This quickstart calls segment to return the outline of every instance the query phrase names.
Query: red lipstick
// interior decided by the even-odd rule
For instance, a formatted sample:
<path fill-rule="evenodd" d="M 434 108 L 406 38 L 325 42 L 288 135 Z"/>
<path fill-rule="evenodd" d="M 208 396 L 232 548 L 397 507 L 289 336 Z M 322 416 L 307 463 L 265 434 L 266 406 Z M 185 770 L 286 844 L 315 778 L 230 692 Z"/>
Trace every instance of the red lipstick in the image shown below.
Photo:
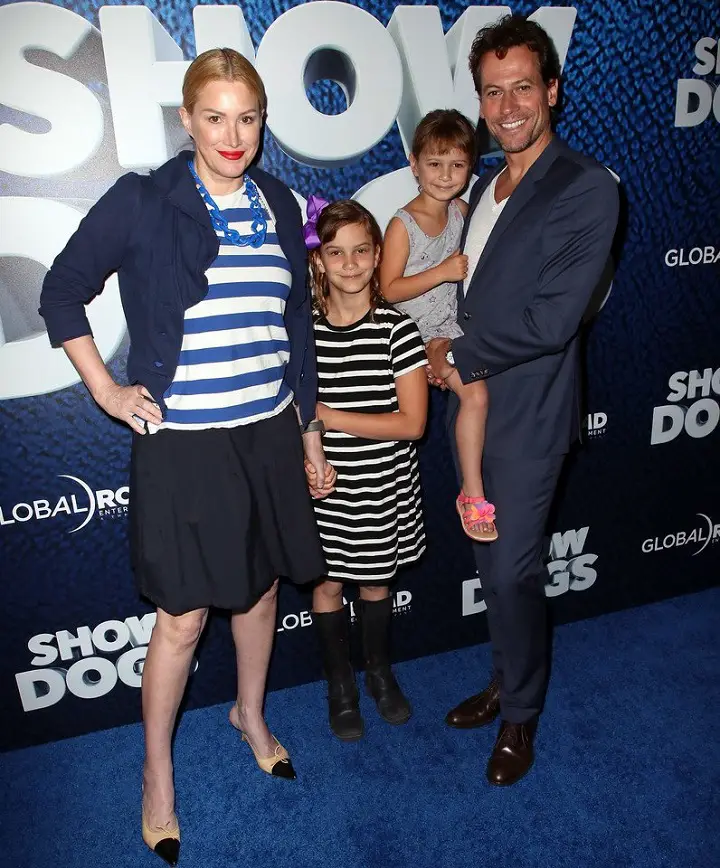
<path fill-rule="evenodd" d="M 241 159 L 245 152 L 243 151 L 218 151 L 219 154 L 226 159 L 234 161 Z"/>

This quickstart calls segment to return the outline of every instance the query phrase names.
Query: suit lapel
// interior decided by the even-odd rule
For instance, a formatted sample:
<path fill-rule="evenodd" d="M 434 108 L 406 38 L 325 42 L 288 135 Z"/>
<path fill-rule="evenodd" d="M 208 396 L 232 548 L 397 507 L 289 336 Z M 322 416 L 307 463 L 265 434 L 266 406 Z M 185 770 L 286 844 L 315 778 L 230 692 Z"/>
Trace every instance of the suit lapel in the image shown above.
<path fill-rule="evenodd" d="M 510 196 L 487 240 L 468 287 L 469 294 L 477 280 L 484 266 L 488 261 L 500 238 L 534 195 L 537 182 L 545 175 L 548 169 L 557 156 L 560 145 L 559 139 L 553 138 L 546 148 L 527 172 Z M 470 222 L 470 213 L 464 228 L 466 233 Z M 480 195 L 475 203 L 475 208 L 480 200 Z M 498 171 L 493 177 L 500 175 Z"/>

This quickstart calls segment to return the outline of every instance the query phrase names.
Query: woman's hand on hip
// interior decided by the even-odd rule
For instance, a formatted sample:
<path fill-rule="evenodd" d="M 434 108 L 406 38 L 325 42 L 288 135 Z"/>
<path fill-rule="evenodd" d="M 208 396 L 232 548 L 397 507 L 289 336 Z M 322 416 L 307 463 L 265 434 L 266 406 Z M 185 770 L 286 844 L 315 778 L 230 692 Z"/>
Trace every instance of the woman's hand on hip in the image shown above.
<path fill-rule="evenodd" d="M 144 422 L 149 422 L 158 425 L 162 422 L 162 413 L 147 389 L 143 385 L 121 386 L 113 382 L 100 388 L 93 396 L 102 409 L 111 416 L 128 425 L 135 433 L 145 434 Z"/>

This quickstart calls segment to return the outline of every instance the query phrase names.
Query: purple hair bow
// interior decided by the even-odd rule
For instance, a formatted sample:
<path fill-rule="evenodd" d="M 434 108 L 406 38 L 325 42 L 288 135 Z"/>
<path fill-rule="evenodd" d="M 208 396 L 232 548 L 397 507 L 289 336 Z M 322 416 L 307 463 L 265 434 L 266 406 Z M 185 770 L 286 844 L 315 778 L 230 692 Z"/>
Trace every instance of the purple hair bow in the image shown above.
<path fill-rule="evenodd" d="M 315 249 L 319 247 L 321 243 L 317 231 L 317 221 L 321 212 L 329 203 L 328 201 L 312 194 L 308 199 L 307 204 L 307 220 L 303 226 L 303 233 L 306 246 L 309 250 Z"/>

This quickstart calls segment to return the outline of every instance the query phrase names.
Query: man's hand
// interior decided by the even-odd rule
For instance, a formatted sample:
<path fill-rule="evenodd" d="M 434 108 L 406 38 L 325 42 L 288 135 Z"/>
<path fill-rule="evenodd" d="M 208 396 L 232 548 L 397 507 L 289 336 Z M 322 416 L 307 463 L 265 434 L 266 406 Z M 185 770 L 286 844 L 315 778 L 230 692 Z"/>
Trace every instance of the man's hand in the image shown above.
<path fill-rule="evenodd" d="M 437 386 L 441 388 L 446 388 L 446 380 L 452 374 L 455 369 L 447 360 L 446 355 L 451 347 L 451 340 L 444 338 L 434 338 L 428 342 L 425 349 L 428 360 L 428 364 L 426 371 L 430 384 Z"/>

